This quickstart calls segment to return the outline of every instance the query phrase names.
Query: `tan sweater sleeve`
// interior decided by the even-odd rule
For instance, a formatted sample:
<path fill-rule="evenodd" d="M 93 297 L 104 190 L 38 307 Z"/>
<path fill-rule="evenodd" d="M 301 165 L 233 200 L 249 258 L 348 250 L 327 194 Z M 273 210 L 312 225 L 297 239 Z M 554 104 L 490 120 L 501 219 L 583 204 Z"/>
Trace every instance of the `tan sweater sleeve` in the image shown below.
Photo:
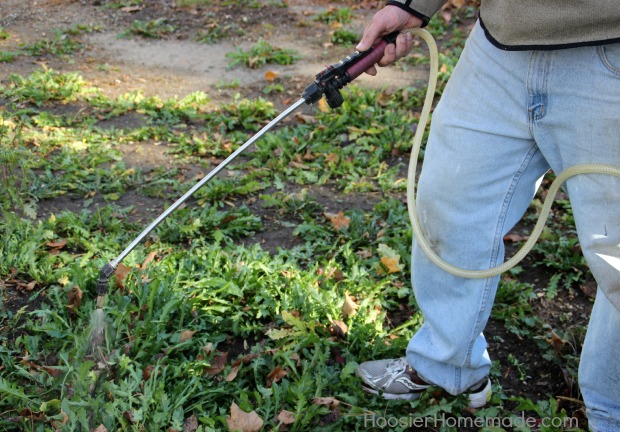
<path fill-rule="evenodd" d="M 442 7 L 446 0 L 388 0 L 387 5 L 397 6 L 423 20 L 423 26 L 426 26 L 434 14 Z"/>

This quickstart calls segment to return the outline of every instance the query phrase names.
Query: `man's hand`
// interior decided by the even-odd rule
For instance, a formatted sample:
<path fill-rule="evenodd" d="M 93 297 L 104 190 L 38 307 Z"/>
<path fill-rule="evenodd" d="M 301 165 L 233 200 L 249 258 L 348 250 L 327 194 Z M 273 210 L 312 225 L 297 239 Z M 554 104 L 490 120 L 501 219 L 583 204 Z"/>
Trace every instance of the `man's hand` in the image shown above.
<path fill-rule="evenodd" d="M 394 31 L 421 26 L 422 20 L 415 16 L 395 6 L 388 5 L 375 14 L 366 28 L 360 42 L 356 48 L 359 51 L 365 51 L 372 47 L 375 42 L 381 37 Z M 384 56 L 378 63 L 379 66 L 386 66 L 394 62 L 409 53 L 412 47 L 412 38 L 411 34 L 405 33 L 398 36 L 395 44 L 389 44 L 385 49 Z M 365 72 L 371 75 L 377 75 L 376 67 L 372 67 Z"/>

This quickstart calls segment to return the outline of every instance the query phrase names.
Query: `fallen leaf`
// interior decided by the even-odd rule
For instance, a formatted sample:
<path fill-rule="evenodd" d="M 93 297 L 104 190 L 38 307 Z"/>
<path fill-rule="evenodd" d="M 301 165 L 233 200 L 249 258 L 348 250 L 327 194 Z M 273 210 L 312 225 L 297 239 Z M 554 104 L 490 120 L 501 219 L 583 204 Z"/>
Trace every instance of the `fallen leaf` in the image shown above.
<path fill-rule="evenodd" d="M 339 400 L 333 397 L 316 397 L 312 399 L 312 401 L 315 405 L 323 405 L 327 406 L 331 409 L 333 409 L 339 406 L 340 402 Z"/>
<path fill-rule="evenodd" d="M 389 273 L 387 274 L 395 273 L 401 271 L 403 267 L 400 263 L 400 255 L 396 251 L 385 244 L 379 244 L 377 250 L 380 256 L 380 264 L 379 273 Z"/>
<path fill-rule="evenodd" d="M 356 254 L 362 258 L 367 259 L 371 257 L 372 257 L 372 251 L 370 250 L 364 250 L 362 249 L 356 252 Z"/>
<path fill-rule="evenodd" d="M 347 292 L 345 292 L 344 297 L 344 302 L 342 308 L 342 315 L 344 319 L 346 319 L 351 316 L 355 315 L 356 312 L 359 306 L 355 303 L 351 297 Z"/>
<path fill-rule="evenodd" d="M 182 432 L 195 432 L 198 428 L 198 423 L 197 419 L 195 415 L 193 415 L 184 420 Z"/>
<path fill-rule="evenodd" d="M 108 432 L 107 428 L 102 424 L 101 424 L 93 431 L 96 432 Z"/>
<path fill-rule="evenodd" d="M 277 418 L 281 423 L 286 425 L 293 424 L 295 420 L 294 413 L 291 412 L 286 410 L 282 410 L 278 415 Z"/>
<path fill-rule="evenodd" d="M 565 343 L 566 342 L 553 331 L 551 331 L 551 337 L 547 339 L 547 341 L 556 352 L 560 352 L 562 348 Z"/>
<path fill-rule="evenodd" d="M 121 263 L 119 263 L 116 269 L 114 274 L 115 276 L 115 280 L 117 284 L 121 289 L 125 289 L 125 282 L 128 275 L 131 271 L 131 268 Z"/>
<path fill-rule="evenodd" d="M 128 13 L 132 13 L 140 11 L 143 9 L 143 6 L 128 6 L 121 8 L 121 11 Z"/>
<path fill-rule="evenodd" d="M 20 412 L 20 416 L 24 417 L 31 421 L 45 421 L 46 417 L 45 413 L 43 412 L 35 412 L 28 408 L 26 408 L 21 411 Z"/>
<path fill-rule="evenodd" d="M 397 258 L 390 258 L 384 257 L 380 259 L 381 266 L 380 268 L 380 272 L 383 271 L 389 274 L 394 273 L 401 271 L 402 267 L 399 263 L 399 259 Z"/>
<path fill-rule="evenodd" d="M 226 418 L 227 427 L 230 432 L 234 432 L 238 431 L 243 432 L 259 432 L 263 425 L 263 420 L 253 411 L 249 413 L 243 411 L 233 402 L 230 409 L 230 416 Z"/>
<path fill-rule="evenodd" d="M 181 332 L 180 338 L 180 342 L 184 342 L 193 338 L 193 335 L 197 332 L 195 331 L 189 330 L 185 330 Z"/>
<path fill-rule="evenodd" d="M 217 352 L 213 358 L 210 362 L 210 366 L 205 369 L 205 373 L 211 376 L 217 375 L 223 371 L 226 365 L 227 358 L 228 352 Z"/>
<path fill-rule="evenodd" d="M 331 153 L 326 156 L 325 161 L 328 163 L 337 163 L 339 160 L 339 155 L 335 153 Z"/>
<path fill-rule="evenodd" d="M 329 107 L 325 98 L 321 98 L 318 103 L 317 106 L 317 107 L 321 112 L 325 113 L 329 112 Z"/>
<path fill-rule="evenodd" d="M 529 239 L 529 236 L 523 236 L 515 233 L 511 233 L 504 236 L 504 241 L 511 242 L 518 242 L 525 241 Z"/>
<path fill-rule="evenodd" d="M 592 282 L 587 282 L 584 284 L 580 286 L 581 291 L 589 297 L 591 298 L 595 298 L 596 297 L 597 289 L 597 283 L 594 281 L 590 281 Z"/>
<path fill-rule="evenodd" d="M 48 247 L 55 249 L 60 249 L 64 247 L 67 243 L 67 241 L 66 239 L 62 239 L 62 240 L 55 241 L 53 242 L 49 242 L 45 244 Z"/>
<path fill-rule="evenodd" d="M 349 228 L 350 224 L 350 218 L 344 215 L 341 210 L 338 214 L 324 213 L 325 217 L 329 219 L 335 229 L 339 230 L 343 228 Z"/>
<path fill-rule="evenodd" d="M 287 375 L 287 372 L 280 366 L 278 366 L 274 369 L 267 375 L 266 384 L 267 387 L 271 387 L 272 384 L 277 382 Z"/>
<path fill-rule="evenodd" d="M 332 323 L 332 332 L 338 337 L 342 338 L 346 335 L 348 331 L 348 327 L 343 321 L 339 320 L 333 320 Z"/>
<path fill-rule="evenodd" d="M 143 262 L 141 267 L 144 269 L 150 262 L 154 260 L 154 259 L 157 255 L 157 252 L 155 251 L 151 252 L 150 252 Z"/>
<path fill-rule="evenodd" d="M 278 76 L 278 73 L 270 70 L 268 70 L 265 74 L 265 79 L 270 82 L 275 80 Z"/>
<path fill-rule="evenodd" d="M 230 382 L 234 380 L 238 374 L 238 372 L 240 368 L 240 364 L 233 366 L 228 374 L 225 379 L 225 381 Z"/>
<path fill-rule="evenodd" d="M 67 294 L 68 298 L 68 303 L 66 306 L 71 312 L 75 313 L 81 304 L 83 296 L 82 290 L 76 285 L 74 285 Z"/>

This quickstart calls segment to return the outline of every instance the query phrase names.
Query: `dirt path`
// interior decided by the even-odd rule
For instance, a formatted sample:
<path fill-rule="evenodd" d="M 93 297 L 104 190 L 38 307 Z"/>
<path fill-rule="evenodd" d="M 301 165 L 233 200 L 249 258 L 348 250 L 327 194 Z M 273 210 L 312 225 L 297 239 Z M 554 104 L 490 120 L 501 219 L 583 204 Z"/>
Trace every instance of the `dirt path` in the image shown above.
<path fill-rule="evenodd" d="M 291 1 L 288 8 L 269 7 L 265 12 L 251 9 L 245 13 L 237 8 L 228 8 L 217 10 L 203 10 L 173 7 L 173 2 L 157 1 L 147 2 L 143 8 L 112 9 L 107 2 L 59 0 L 35 1 L 7 0 L 0 3 L 0 25 L 16 36 L 4 44 L 4 50 L 18 50 L 20 44 L 30 43 L 52 35 L 57 30 L 79 25 L 93 25 L 99 30 L 84 37 L 86 48 L 68 62 L 55 58 L 47 58 L 34 64 L 30 59 L 0 64 L 0 77 L 4 78 L 12 72 L 23 74 L 45 65 L 60 71 L 78 70 L 85 78 L 112 96 L 139 89 L 146 95 L 157 95 L 161 97 L 182 97 L 194 91 L 203 91 L 216 98 L 229 96 L 229 92 L 214 89 L 218 84 L 235 81 L 240 85 L 234 90 L 246 97 L 261 93 L 266 84 L 265 71 L 273 71 L 295 84 L 288 92 L 300 91 L 327 64 L 333 63 L 352 52 L 352 48 L 335 46 L 329 42 L 330 26 L 313 20 L 313 16 L 326 8 L 318 2 Z M 240 48 L 247 48 L 260 39 L 265 39 L 275 47 L 296 49 L 303 59 L 290 66 L 270 65 L 255 69 L 226 67 L 231 61 L 225 55 Z M 403 70 L 396 67 L 381 69 L 379 77 L 361 76 L 359 82 L 363 85 L 376 88 L 404 86 L 426 77 L 425 68 Z M 135 20 L 159 19 L 163 17 L 178 28 L 176 32 L 161 39 L 135 38 L 120 38 L 119 34 Z M 212 22 L 229 21 L 231 26 L 243 26 L 243 35 L 223 39 L 213 44 L 202 44 L 195 41 L 195 35 Z M 357 12 L 349 28 L 361 34 L 372 9 L 362 9 Z"/>

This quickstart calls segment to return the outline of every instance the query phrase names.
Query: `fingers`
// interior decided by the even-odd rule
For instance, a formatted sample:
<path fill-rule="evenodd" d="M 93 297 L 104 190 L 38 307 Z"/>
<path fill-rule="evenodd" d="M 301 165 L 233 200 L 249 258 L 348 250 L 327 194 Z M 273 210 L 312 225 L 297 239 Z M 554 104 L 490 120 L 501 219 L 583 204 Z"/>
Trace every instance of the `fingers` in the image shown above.
<path fill-rule="evenodd" d="M 413 36 L 409 33 L 402 33 L 397 37 L 396 44 L 389 44 L 385 49 L 383 58 L 378 62 L 378 65 L 383 67 L 391 64 L 395 62 L 401 58 L 407 55 L 411 50 L 413 42 Z"/>

